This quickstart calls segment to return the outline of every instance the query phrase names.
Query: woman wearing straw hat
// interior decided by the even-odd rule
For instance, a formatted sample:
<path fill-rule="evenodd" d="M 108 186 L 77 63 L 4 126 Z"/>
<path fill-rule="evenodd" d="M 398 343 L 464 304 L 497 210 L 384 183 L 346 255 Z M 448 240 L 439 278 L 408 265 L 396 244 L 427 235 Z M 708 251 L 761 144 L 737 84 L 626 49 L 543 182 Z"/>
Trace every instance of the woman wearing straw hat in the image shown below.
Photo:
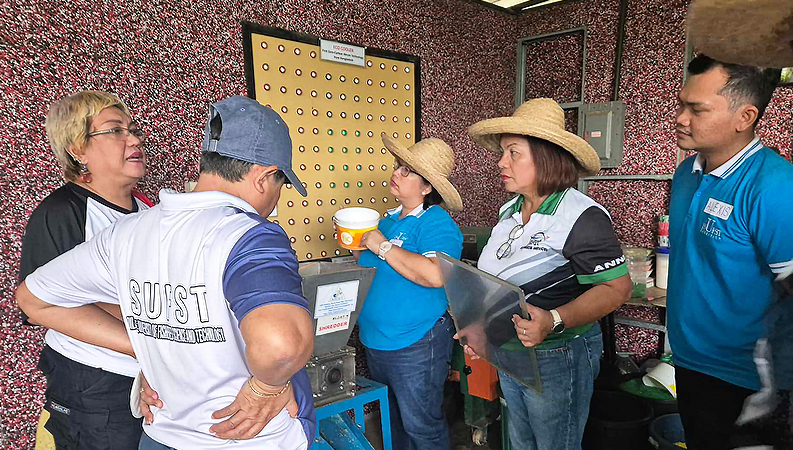
<path fill-rule="evenodd" d="M 442 206 L 452 210 L 462 210 L 460 195 L 448 179 L 454 165 L 453 150 L 440 139 L 425 139 L 407 148 L 382 133 L 383 144 L 396 157 L 395 168 L 390 181 L 390 191 L 400 203 L 398 207 L 387 211 L 378 228 L 365 234 L 361 242 L 369 251 L 354 252 L 360 265 L 378 268 L 358 321 L 361 341 L 365 345 L 368 364 L 372 379 L 388 386 L 393 448 L 402 450 L 415 449 L 426 450 L 450 448 L 449 433 L 442 407 L 444 382 L 448 374 L 452 344 L 452 321 L 446 312 L 447 304 L 440 270 L 435 257 L 438 251 L 459 259 L 462 249 L 462 235 L 458 226 Z"/>
<path fill-rule="evenodd" d="M 534 384 L 534 374 L 527 370 L 511 371 L 513 376 L 499 372 L 501 386 L 510 415 L 509 437 L 513 447 L 521 449 L 563 450 L 580 449 L 603 345 L 598 319 L 613 311 L 629 298 L 631 284 L 624 256 L 614 233 L 609 215 L 601 205 L 574 189 L 580 173 L 595 174 L 600 168 L 599 159 L 593 148 L 578 136 L 564 130 L 564 112 L 552 99 L 533 99 L 521 105 L 512 116 L 485 120 L 470 126 L 468 132 L 478 144 L 501 155 L 498 165 L 504 189 L 517 195 L 500 208 L 499 219 L 479 259 L 478 268 L 521 287 L 526 295 L 531 320 L 526 320 L 510 310 L 515 330 L 514 338 L 494 351 L 494 358 L 507 361 L 526 347 L 535 349 L 543 393 L 538 394 L 521 383 Z"/>

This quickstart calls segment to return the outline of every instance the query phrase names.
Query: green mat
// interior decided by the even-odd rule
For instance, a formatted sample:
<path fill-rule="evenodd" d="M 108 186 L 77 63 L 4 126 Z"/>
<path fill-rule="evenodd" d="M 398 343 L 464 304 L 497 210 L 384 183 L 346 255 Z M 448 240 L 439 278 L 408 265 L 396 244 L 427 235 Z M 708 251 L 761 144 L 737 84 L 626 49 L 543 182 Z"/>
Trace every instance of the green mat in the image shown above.
<path fill-rule="evenodd" d="M 625 382 L 619 385 L 619 389 L 626 392 L 640 397 L 657 400 L 675 400 L 667 390 L 650 386 L 646 386 L 643 382 L 641 377 L 638 377 Z"/>

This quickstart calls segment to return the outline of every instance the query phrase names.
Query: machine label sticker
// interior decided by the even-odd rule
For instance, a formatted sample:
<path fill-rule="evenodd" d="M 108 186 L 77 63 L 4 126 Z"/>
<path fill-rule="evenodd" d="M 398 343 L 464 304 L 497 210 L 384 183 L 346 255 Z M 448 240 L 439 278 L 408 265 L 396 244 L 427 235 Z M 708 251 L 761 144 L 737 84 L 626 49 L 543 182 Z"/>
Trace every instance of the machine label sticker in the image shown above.
<path fill-rule="evenodd" d="M 723 220 L 727 220 L 731 214 L 733 210 L 733 206 L 729 204 L 719 201 L 711 197 L 703 210 L 708 214 L 714 216 Z"/>
<path fill-rule="evenodd" d="M 350 313 L 344 313 L 346 314 L 332 315 L 317 318 L 316 336 L 318 336 L 331 333 L 337 331 L 349 329 L 350 317 Z"/>
<path fill-rule="evenodd" d="M 353 280 L 340 283 L 336 283 L 318 286 L 316 294 L 316 301 L 314 313 L 314 318 L 318 318 L 331 315 L 338 315 L 355 311 L 357 302 L 359 284 L 359 280 Z"/>

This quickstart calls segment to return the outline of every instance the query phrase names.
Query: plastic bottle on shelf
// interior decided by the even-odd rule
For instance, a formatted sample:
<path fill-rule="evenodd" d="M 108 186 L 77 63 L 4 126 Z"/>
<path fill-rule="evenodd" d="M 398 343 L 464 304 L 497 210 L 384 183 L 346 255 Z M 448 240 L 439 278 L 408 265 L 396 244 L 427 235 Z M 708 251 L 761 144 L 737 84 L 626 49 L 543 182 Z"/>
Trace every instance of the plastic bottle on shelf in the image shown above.
<path fill-rule="evenodd" d="M 669 247 L 669 215 L 659 215 L 658 218 L 658 247 Z"/>
<path fill-rule="evenodd" d="M 668 272 L 669 262 L 669 247 L 659 247 L 656 251 L 656 262 L 655 266 L 656 272 L 656 278 L 655 282 L 657 287 L 663 289 L 667 289 Z"/>

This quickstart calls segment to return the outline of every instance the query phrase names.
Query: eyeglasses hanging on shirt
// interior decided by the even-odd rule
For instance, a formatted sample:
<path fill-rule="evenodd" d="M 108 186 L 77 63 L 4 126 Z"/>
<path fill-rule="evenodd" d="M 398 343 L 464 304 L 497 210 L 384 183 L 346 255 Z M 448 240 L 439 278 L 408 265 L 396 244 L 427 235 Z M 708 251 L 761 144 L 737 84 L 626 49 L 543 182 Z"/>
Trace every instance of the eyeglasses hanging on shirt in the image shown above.
<path fill-rule="evenodd" d="M 513 241 L 519 238 L 523 233 L 525 224 L 518 224 L 509 232 L 508 240 L 501 245 L 497 250 L 496 255 L 497 259 L 500 260 L 508 256 L 512 253 L 511 245 Z"/>

